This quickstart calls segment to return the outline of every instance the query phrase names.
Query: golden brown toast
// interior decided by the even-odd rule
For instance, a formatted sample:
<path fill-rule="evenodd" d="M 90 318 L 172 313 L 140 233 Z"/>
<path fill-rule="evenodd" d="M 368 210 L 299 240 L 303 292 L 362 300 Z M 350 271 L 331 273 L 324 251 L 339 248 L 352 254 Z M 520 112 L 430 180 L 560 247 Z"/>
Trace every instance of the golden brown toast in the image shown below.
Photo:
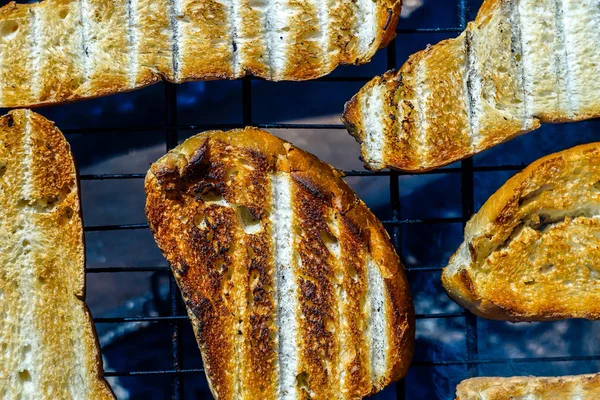
<path fill-rule="evenodd" d="M 591 374 L 589 375 L 581 375 L 557 377 L 516 377 L 506 378 L 496 377 L 474 378 L 465 380 L 458 385 L 456 393 L 456 400 L 495 400 L 518 399 L 565 399 L 591 400 L 600 398 L 600 374 Z"/>
<path fill-rule="evenodd" d="M 10 3 L 0 9 L 0 107 L 21 107 L 66 102 L 133 90 L 163 80 L 178 83 L 197 80 L 234 79 L 252 75 L 270 80 L 307 80 L 326 75 L 342 64 L 360 64 L 368 62 L 378 49 L 387 45 L 394 36 L 401 5 L 401 0 L 145 0 L 47 0 L 31 4 Z"/>
<path fill-rule="evenodd" d="M 69 145 L 59 130 L 50 121 L 28 110 L 16 110 L 0 118 L 0 344 L 0 399 L 115 399 L 110 388 L 102 376 L 102 362 L 91 316 L 84 302 L 85 278 L 84 241 L 76 172 Z"/>
<path fill-rule="evenodd" d="M 593 78 L 600 73 L 600 48 L 597 44 L 600 27 L 600 10 L 596 0 L 485 0 L 476 18 L 459 37 L 443 41 L 411 56 L 398 71 L 390 71 L 370 81 L 346 104 L 343 119 L 349 131 L 361 145 L 362 157 L 368 169 L 377 170 L 385 168 L 422 172 L 443 166 L 478 153 L 538 127 L 543 123 L 584 120 L 600 115 L 600 80 Z"/>
<path fill-rule="evenodd" d="M 468 223 L 465 229 L 465 240 L 443 271 L 442 282 L 450 297 L 476 314 L 486 318 L 516 321 L 537 321 L 570 318 L 600 319 L 600 142 L 576 147 L 541 158 L 510 179 L 488 200 Z"/>
<path fill-rule="evenodd" d="M 341 178 L 341 173 L 315 157 L 264 131 L 247 128 L 225 132 L 211 131 L 192 137 L 153 164 L 146 177 L 147 217 L 157 243 L 169 262 L 183 295 L 202 355 L 207 376 L 214 396 L 219 399 L 355 399 L 374 393 L 405 374 L 412 357 L 415 325 L 412 300 L 403 267 L 382 225 Z"/>

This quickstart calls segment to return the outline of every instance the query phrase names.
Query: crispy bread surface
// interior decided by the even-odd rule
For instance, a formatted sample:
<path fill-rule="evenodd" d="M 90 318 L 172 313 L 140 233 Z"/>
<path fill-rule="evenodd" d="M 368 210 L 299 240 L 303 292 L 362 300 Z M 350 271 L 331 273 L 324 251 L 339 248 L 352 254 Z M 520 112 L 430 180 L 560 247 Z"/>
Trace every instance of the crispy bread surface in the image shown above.
<path fill-rule="evenodd" d="M 488 318 L 515 321 L 537 321 L 570 318 L 599 319 L 600 312 L 600 142 L 580 146 L 541 158 L 510 179 L 488 200 L 468 223 L 465 229 L 465 240 L 443 271 L 442 282 L 450 297 L 479 316 Z"/>
<path fill-rule="evenodd" d="M 147 217 L 156 240 L 170 264 L 185 300 L 214 396 L 219 399 L 269 399 L 324 398 L 355 399 L 374 393 L 405 374 L 412 357 L 414 334 L 414 310 L 403 267 L 382 225 L 341 178 L 341 173 L 315 157 L 268 133 L 254 128 L 225 132 L 210 131 L 192 137 L 153 164 L 146 177 Z"/>
<path fill-rule="evenodd" d="M 328 74 L 339 65 L 366 63 L 395 36 L 395 30 L 401 7 L 401 0 L 268 0 L 264 1 L 232 0 L 47 0 L 31 4 L 9 3 L 0 10 L 0 107 L 22 107 L 66 102 L 134 90 L 164 79 L 176 83 L 199 80 L 234 79 L 252 75 L 271 80 L 309 80 Z"/>
<path fill-rule="evenodd" d="M 85 278 L 84 241 L 75 165 L 67 142 L 60 131 L 48 120 L 28 110 L 16 110 L 0 118 L 0 213 L 0 341 L 2 348 L 0 355 L 0 397 L 28 399 L 115 399 L 110 388 L 102 376 L 102 362 L 91 316 L 84 302 Z"/>
<path fill-rule="evenodd" d="M 473 155 L 539 127 L 541 123 L 575 121 L 597 117 L 600 113 L 600 82 L 592 78 L 600 73 L 600 49 L 597 38 L 600 27 L 600 9 L 594 0 L 573 1 L 567 0 L 485 0 L 477 16 L 459 37 L 441 42 L 415 54 L 397 71 L 390 71 L 366 84 L 346 105 L 342 120 L 361 146 L 362 157 L 367 168 L 374 170 L 386 168 L 422 172 L 440 167 Z"/>
<path fill-rule="evenodd" d="M 551 399 L 595 399 L 600 398 L 600 375 L 595 374 L 581 375 L 557 377 L 514 377 L 506 378 L 496 377 L 474 378 L 465 380 L 458 385 L 456 393 L 456 400 L 500 400 L 526 398 Z"/>

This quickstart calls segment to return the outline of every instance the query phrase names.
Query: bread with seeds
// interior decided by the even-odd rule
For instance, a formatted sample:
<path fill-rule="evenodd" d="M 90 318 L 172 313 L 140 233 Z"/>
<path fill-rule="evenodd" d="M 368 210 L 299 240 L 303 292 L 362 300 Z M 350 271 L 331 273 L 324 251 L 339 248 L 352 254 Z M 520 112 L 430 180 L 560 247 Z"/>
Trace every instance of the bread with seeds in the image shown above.
<path fill-rule="evenodd" d="M 343 119 L 348 129 L 361 145 L 362 158 L 369 169 L 376 170 L 387 168 L 420 172 L 440 167 L 473 155 L 524 133 L 538 128 L 541 123 L 574 121 L 600 116 L 600 80 L 591 78 L 600 74 L 600 9 L 596 0 L 485 0 L 476 18 L 459 37 L 443 41 L 415 54 L 397 71 L 390 71 L 370 81 L 346 104 Z"/>
<path fill-rule="evenodd" d="M 508 378 L 496 377 L 474 378 L 465 380 L 458 385 L 456 392 L 456 400 L 495 400 L 518 399 L 600 399 L 600 374 L 589 374 L 587 375 L 580 375 L 556 377 L 512 377 Z"/>
<path fill-rule="evenodd" d="M 342 64 L 360 64 L 368 62 L 378 49 L 385 46 L 394 36 L 401 5 L 401 0 L 264 0 L 46 0 L 31 4 L 10 3 L 0 9 L 0 107 L 19 107 L 58 103 L 128 91 L 146 86 L 163 79 L 177 83 L 197 80 L 234 79 L 252 75 L 270 80 L 307 80 L 326 75 Z"/>
<path fill-rule="evenodd" d="M 465 240 L 442 273 L 442 283 L 451 298 L 481 317 L 513 321 L 541 321 L 571 318 L 600 319 L 600 142 L 576 147 L 539 159 L 508 181 L 482 206 L 480 210 L 465 226 Z"/>
<path fill-rule="evenodd" d="M 216 399 L 357 399 L 378 391 L 391 382 L 404 376 L 412 357 L 415 325 L 412 300 L 403 267 L 382 225 L 341 178 L 341 173 L 315 157 L 261 130 L 248 128 L 226 132 L 211 131 L 192 137 L 153 164 L 145 178 L 147 218 L 157 243 L 170 264 L 184 298 L 201 352 L 207 377 Z"/>
<path fill-rule="evenodd" d="M 85 262 L 84 239 L 76 171 L 68 143 L 53 123 L 28 110 L 16 110 L 0 118 L 0 341 L 0 399 L 116 399 L 102 375 L 102 360 L 91 316 L 84 301 L 85 281 Z"/>

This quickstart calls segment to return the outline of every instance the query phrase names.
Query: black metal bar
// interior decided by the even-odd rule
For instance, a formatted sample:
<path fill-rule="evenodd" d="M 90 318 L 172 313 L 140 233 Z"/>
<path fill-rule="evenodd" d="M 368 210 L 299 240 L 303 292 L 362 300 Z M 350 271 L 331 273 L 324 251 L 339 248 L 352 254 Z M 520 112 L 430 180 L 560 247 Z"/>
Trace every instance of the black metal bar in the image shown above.
<path fill-rule="evenodd" d="M 177 125 L 177 85 L 165 82 L 165 104 L 166 108 L 165 119 L 165 126 L 170 127 Z M 172 326 L 172 362 L 174 371 L 180 371 L 182 366 L 182 353 L 181 332 L 178 324 L 171 320 Z M 178 317 L 180 313 L 179 306 L 178 289 L 174 278 L 170 273 L 169 278 L 169 293 L 171 308 L 171 317 Z M 183 399 L 183 382 L 179 374 L 174 374 L 171 380 L 171 392 L 173 400 L 178 400 Z M 165 131 L 166 150 L 168 151 L 177 146 L 178 142 L 178 132 L 176 128 L 167 128 Z"/>
<path fill-rule="evenodd" d="M 391 220 L 383 220 L 381 224 L 394 226 L 399 225 L 415 225 L 436 224 L 459 223 L 463 223 L 467 220 L 461 217 L 450 218 L 439 217 L 441 218 L 406 219 L 397 221 Z M 111 231 L 126 230 L 131 230 L 148 229 L 148 223 L 138 223 L 136 224 L 123 224 L 107 225 L 89 226 L 84 228 L 85 232 Z"/>
<path fill-rule="evenodd" d="M 489 359 L 454 360 L 442 361 L 416 361 L 412 363 L 412 366 L 441 366 L 464 365 L 500 364 L 523 363 L 535 363 L 539 362 L 543 363 L 558 362 L 574 362 L 593 361 L 600 360 L 600 355 L 594 355 L 592 356 L 573 356 L 551 357 L 539 357 L 517 358 Z"/>
<path fill-rule="evenodd" d="M 395 31 L 400 34 L 428 33 L 458 33 L 462 32 L 465 28 L 457 27 L 434 27 L 432 28 L 399 28 Z"/>
<path fill-rule="evenodd" d="M 447 313 L 436 313 L 420 314 L 416 314 L 415 317 L 417 319 L 439 319 L 454 318 L 465 317 L 466 315 L 467 314 L 463 311 L 459 312 Z"/>
<path fill-rule="evenodd" d="M 462 172 L 462 168 L 444 168 L 419 173 L 415 172 L 397 171 L 384 170 L 382 171 L 360 171 L 352 170 L 342 171 L 346 177 L 355 176 L 389 176 L 393 174 L 400 176 L 434 175 L 442 174 L 457 173 Z M 141 179 L 145 178 L 145 173 L 124 173 L 122 174 L 87 174 L 79 176 L 81 180 L 112 180 L 135 179 Z M 515 171 L 519 171 L 525 168 L 524 164 L 519 165 L 480 166 L 473 166 L 473 172 L 492 172 Z"/>
<path fill-rule="evenodd" d="M 151 375 L 162 375 L 169 374 L 174 375 L 191 374 L 195 374 L 204 373 L 204 368 L 196 368 L 194 369 L 184 369 L 164 370 L 142 371 L 105 371 L 104 376 L 107 377 L 124 377 L 128 376 Z"/>
<path fill-rule="evenodd" d="M 86 232 L 108 231 L 123 230 L 131 230 L 148 229 L 148 223 L 139 223 L 137 224 L 121 224 L 109 225 L 89 226 L 84 228 L 85 233 Z"/>
<path fill-rule="evenodd" d="M 131 173 L 129 174 L 88 174 L 80 175 L 80 180 L 116 180 L 137 179 L 142 179 L 145 177 L 145 173 Z"/>
<path fill-rule="evenodd" d="M 469 217 L 470 218 L 474 211 L 474 184 L 473 159 L 466 159 L 461 162 L 463 171 L 461 175 L 461 181 L 462 213 L 465 224 Z M 467 367 L 469 376 L 478 376 L 478 363 L 469 363 L 469 361 L 477 358 L 478 354 L 477 318 L 477 317 L 469 311 L 466 311 L 465 324 Z"/>
<path fill-rule="evenodd" d="M 85 271 L 88 273 L 107 273 L 130 272 L 170 272 L 170 268 L 167 266 L 143 266 L 139 267 L 133 266 L 135 267 L 101 267 L 89 268 Z"/>
<path fill-rule="evenodd" d="M 244 78 L 242 81 L 242 117 L 243 125 L 248 126 L 252 124 L 252 83 L 250 79 Z"/>
<path fill-rule="evenodd" d="M 167 322 L 172 323 L 180 321 L 184 321 L 189 318 L 185 315 L 171 315 L 167 316 L 146 316 L 124 317 L 97 317 L 92 319 L 96 323 L 128 323 L 135 322 L 133 323 L 144 322 Z"/>

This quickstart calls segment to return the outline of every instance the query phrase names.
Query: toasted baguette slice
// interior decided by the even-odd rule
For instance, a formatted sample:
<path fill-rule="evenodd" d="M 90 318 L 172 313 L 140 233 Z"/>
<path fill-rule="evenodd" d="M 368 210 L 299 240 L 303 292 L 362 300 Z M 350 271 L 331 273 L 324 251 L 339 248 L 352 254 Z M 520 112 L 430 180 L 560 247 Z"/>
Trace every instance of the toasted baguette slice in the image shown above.
<path fill-rule="evenodd" d="M 328 74 L 340 64 L 359 64 L 368 62 L 378 49 L 385 46 L 394 36 L 402 0 L 263 0 L 46 0 L 35 4 L 17 4 L 12 2 L 0 9 L 0 107 L 18 107 L 57 103 L 89 98 L 137 89 L 164 79 L 178 83 L 195 80 L 232 79 L 253 75 L 271 80 L 309 80 Z"/>
<path fill-rule="evenodd" d="M 580 146 L 539 159 L 511 179 L 494 194 L 468 223 L 465 229 L 465 240 L 443 271 L 442 282 L 450 297 L 476 314 L 486 318 L 516 321 L 537 321 L 570 318 L 600 319 L 600 142 Z"/>
<path fill-rule="evenodd" d="M 389 168 L 418 172 L 433 169 L 473 155 L 538 127 L 541 123 L 583 120 L 600 115 L 600 80 L 592 78 L 600 74 L 600 8 L 595 0 L 485 0 L 475 19 L 458 38 L 443 41 L 415 54 L 397 71 L 391 71 L 370 81 L 346 105 L 343 119 L 351 133 L 361 145 L 362 157 L 367 167 L 374 170 Z"/>
<path fill-rule="evenodd" d="M 555 399 L 592 400 L 600 398 L 600 374 L 581 375 L 557 377 L 516 377 L 506 378 L 496 377 L 474 378 L 465 380 L 458 385 L 456 393 L 456 400 L 495 400 L 518 399 Z"/>
<path fill-rule="evenodd" d="M 16 110 L 0 118 L 0 344 L 0 399 L 115 399 L 102 374 L 102 362 L 91 316 L 83 300 L 85 279 L 84 242 L 76 172 L 69 146 L 62 134 L 51 122 L 28 110 Z"/>
<path fill-rule="evenodd" d="M 247 128 L 226 132 L 208 132 L 192 137 L 153 164 L 146 178 L 147 216 L 156 241 L 169 262 L 183 295 L 202 355 L 207 376 L 216 399 L 355 399 L 376 392 L 405 374 L 412 357 L 414 336 L 414 310 L 403 267 L 382 225 L 344 182 L 339 172 L 315 157 L 261 130 Z"/>

